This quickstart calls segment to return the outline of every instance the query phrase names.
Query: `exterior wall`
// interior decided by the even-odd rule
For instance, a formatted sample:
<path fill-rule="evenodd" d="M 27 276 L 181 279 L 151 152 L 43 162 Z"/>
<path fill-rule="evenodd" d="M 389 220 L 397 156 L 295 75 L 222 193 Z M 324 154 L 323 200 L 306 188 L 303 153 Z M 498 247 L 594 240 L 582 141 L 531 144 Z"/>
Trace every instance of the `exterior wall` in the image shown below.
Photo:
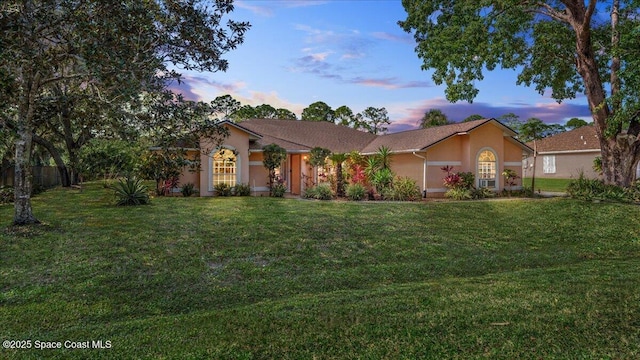
<path fill-rule="evenodd" d="M 416 181 L 417 186 L 423 191 L 423 176 L 424 160 L 410 153 L 406 153 L 404 154 L 394 154 L 391 158 L 391 169 L 397 176 L 408 177 Z M 424 153 L 420 153 L 419 156 L 424 156 Z"/>
<path fill-rule="evenodd" d="M 535 174 L 536 178 L 560 178 L 562 179 L 577 178 L 581 171 L 584 173 L 585 177 L 590 178 L 600 178 L 600 175 L 593 170 L 593 161 L 601 152 L 597 150 L 592 152 L 572 153 L 539 153 L 536 162 Z M 555 156 L 555 173 L 544 173 L 543 156 Z M 525 177 L 533 177 L 533 157 L 529 157 L 523 162 L 524 174 Z"/>
<path fill-rule="evenodd" d="M 225 140 L 222 147 L 237 151 L 237 183 L 249 183 L 249 138 L 248 134 L 233 127 L 226 126 L 229 131 L 229 136 Z M 202 172 L 200 172 L 199 187 L 201 196 L 214 196 L 211 174 L 212 174 L 211 154 L 219 150 L 219 146 L 217 149 L 209 139 L 201 138 L 201 146 L 202 152 L 200 155 Z"/>
<path fill-rule="evenodd" d="M 495 126 L 482 126 L 470 132 L 469 148 L 470 164 L 470 171 L 474 173 L 476 180 L 476 186 L 478 186 L 477 159 L 479 154 L 485 150 L 492 150 L 496 156 L 496 190 L 499 191 L 503 189 L 504 180 L 501 175 L 501 174 L 504 169 L 504 150 L 505 140 L 503 131 L 499 128 Z"/>
<path fill-rule="evenodd" d="M 511 142 L 506 138 L 504 139 L 503 166 L 503 170 L 508 169 L 514 170 L 518 177 L 515 181 L 514 188 L 522 188 L 523 168 L 523 152 L 521 147 Z M 504 183 L 504 177 L 500 175 Z M 503 184 L 503 187 L 507 184 Z"/>
<path fill-rule="evenodd" d="M 477 158 L 480 153 L 487 149 L 493 151 L 496 156 L 496 192 L 504 189 L 504 177 L 500 174 L 506 169 L 513 169 L 520 178 L 516 180 L 515 188 L 522 187 L 522 148 L 508 140 L 501 129 L 496 126 L 482 126 L 465 135 L 458 135 L 450 138 L 428 149 L 426 153 L 427 161 L 427 196 L 432 197 L 441 197 L 447 189 L 443 183 L 444 173 L 441 168 L 445 166 L 452 166 L 454 172 L 472 172 L 478 180 Z"/>
<path fill-rule="evenodd" d="M 178 187 L 177 192 L 185 185 L 189 183 L 193 183 L 198 192 L 200 188 L 200 172 L 203 172 L 202 166 L 200 170 L 191 168 L 187 166 L 183 168 L 181 173 L 179 177 Z M 187 157 L 194 160 L 198 158 L 198 151 L 194 150 L 187 150 Z"/>
<path fill-rule="evenodd" d="M 463 154 L 467 153 L 468 136 L 454 136 L 432 147 L 426 152 L 427 164 L 427 196 L 443 196 L 443 193 L 447 190 L 444 186 L 443 181 L 445 174 L 441 167 L 449 166 L 453 167 L 453 172 L 464 171 L 470 171 L 465 163 L 469 160 L 463 161 Z"/>
<path fill-rule="evenodd" d="M 264 167 L 263 162 L 263 152 L 252 152 L 249 156 L 249 177 L 248 182 L 250 186 L 252 191 L 252 195 L 257 195 L 257 196 L 269 194 L 268 185 L 268 170 Z"/>

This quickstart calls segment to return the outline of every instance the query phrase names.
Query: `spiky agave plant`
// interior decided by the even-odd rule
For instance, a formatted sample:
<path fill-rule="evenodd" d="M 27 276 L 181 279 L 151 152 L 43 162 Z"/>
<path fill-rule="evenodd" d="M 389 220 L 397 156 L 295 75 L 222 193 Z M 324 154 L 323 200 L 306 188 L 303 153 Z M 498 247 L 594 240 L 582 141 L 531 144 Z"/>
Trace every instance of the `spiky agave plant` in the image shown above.
<path fill-rule="evenodd" d="M 118 182 L 111 186 L 111 188 L 114 192 L 117 206 L 133 206 L 149 204 L 150 200 L 147 187 L 143 184 L 141 180 L 134 177 L 119 179 Z"/>

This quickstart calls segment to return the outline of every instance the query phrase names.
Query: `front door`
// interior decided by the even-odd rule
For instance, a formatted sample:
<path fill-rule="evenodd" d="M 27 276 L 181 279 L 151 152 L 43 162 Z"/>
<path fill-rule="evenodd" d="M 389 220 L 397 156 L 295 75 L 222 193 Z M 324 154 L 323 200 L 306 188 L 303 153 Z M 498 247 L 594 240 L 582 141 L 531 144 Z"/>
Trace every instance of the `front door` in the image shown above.
<path fill-rule="evenodd" d="M 301 154 L 292 154 L 290 157 L 290 179 L 289 179 L 291 186 L 290 190 L 291 194 L 296 195 L 301 195 Z"/>

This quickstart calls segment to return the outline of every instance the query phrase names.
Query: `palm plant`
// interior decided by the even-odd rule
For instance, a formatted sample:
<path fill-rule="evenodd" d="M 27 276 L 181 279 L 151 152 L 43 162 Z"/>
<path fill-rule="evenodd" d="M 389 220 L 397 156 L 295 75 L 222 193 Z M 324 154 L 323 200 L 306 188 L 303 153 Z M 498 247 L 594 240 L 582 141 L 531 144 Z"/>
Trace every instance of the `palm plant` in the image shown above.
<path fill-rule="evenodd" d="M 336 191 L 336 195 L 339 197 L 344 197 L 344 179 L 343 175 L 342 164 L 348 159 L 349 155 L 345 153 L 332 153 L 328 158 L 334 163 L 336 170 L 336 184 L 337 182 Z"/>
<path fill-rule="evenodd" d="M 375 156 L 376 158 L 377 156 L 380 166 L 381 169 L 389 169 L 391 164 L 391 158 L 392 154 L 390 148 L 385 146 L 380 146 Z"/>
<path fill-rule="evenodd" d="M 132 206 L 148 204 L 150 201 L 148 193 L 148 188 L 143 184 L 141 180 L 134 177 L 122 179 L 110 187 L 114 192 L 116 199 L 116 205 L 121 206 Z"/>

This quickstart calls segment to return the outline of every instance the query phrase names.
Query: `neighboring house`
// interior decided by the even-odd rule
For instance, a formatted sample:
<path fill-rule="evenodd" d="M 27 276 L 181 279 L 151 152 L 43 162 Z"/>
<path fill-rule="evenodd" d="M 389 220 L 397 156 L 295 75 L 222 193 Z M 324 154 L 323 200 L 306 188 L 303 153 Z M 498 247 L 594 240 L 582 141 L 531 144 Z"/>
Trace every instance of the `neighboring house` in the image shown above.
<path fill-rule="evenodd" d="M 396 175 L 409 177 L 415 180 L 423 193 L 432 196 L 442 196 L 446 189 L 443 184 L 444 172 L 440 169 L 445 166 L 452 166 L 454 171 L 468 171 L 475 174 L 476 186 L 490 188 L 498 192 L 504 188 L 504 178 L 500 175 L 504 169 L 512 169 L 521 177 L 523 156 L 530 153 L 531 149 L 516 139 L 515 132 L 494 119 L 486 119 L 431 128 L 407 131 L 383 135 L 375 135 L 327 122 L 317 122 L 293 120 L 253 119 L 237 123 L 224 121 L 220 124 L 226 127 L 230 134 L 221 147 L 200 154 L 202 171 L 195 173 L 184 172 L 180 180 L 181 184 L 192 182 L 199 188 L 201 196 L 214 196 L 214 186 L 219 183 L 227 183 L 232 186 L 240 183 L 249 184 L 254 195 L 267 194 L 268 173 L 263 165 L 262 146 L 274 143 L 286 149 L 287 157 L 279 170 L 279 176 L 286 182 L 289 194 L 299 195 L 308 187 L 316 183 L 318 171 L 308 163 L 311 148 L 322 147 L 337 153 L 359 152 L 365 155 L 374 155 L 382 145 L 392 149 L 392 169 Z M 201 149 L 208 149 L 207 138 L 201 140 Z"/>
<path fill-rule="evenodd" d="M 560 178 L 564 179 L 575 178 L 582 172 L 587 178 L 598 178 L 601 176 L 593 169 L 594 159 L 600 155 L 600 144 L 593 126 L 583 126 L 572 130 L 561 133 L 536 141 L 537 151 L 538 155 L 536 160 L 535 173 L 535 178 Z M 533 156 L 527 158 L 523 164 L 524 171 L 523 172 L 525 177 L 532 177 L 534 169 L 533 166 Z M 526 143 L 530 148 L 534 148 L 533 142 Z"/>

